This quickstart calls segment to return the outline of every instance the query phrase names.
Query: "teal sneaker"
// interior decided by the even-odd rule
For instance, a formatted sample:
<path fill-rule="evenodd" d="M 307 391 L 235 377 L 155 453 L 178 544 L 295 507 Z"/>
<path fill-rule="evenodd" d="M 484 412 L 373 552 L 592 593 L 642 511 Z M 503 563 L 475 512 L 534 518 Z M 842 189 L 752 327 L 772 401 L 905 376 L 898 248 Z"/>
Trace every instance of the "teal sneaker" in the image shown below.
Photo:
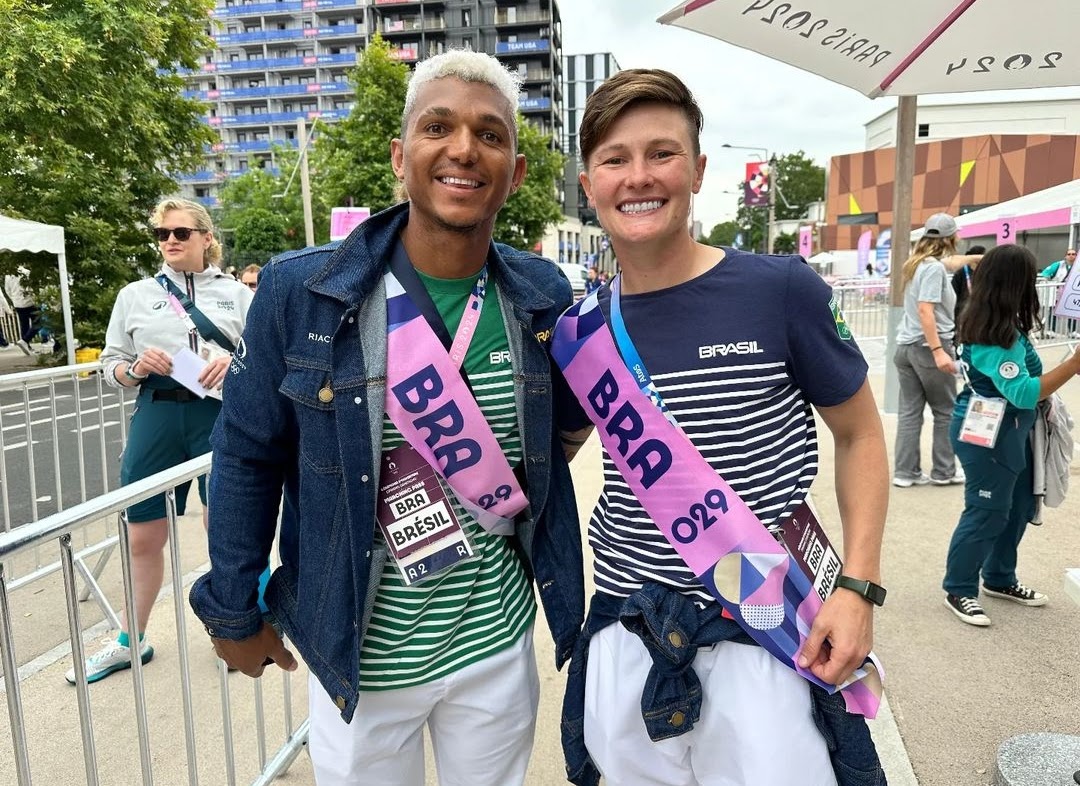
<path fill-rule="evenodd" d="M 87 683 L 93 683 L 102 679 L 117 671 L 131 668 L 130 648 L 121 644 L 115 639 L 105 640 L 103 648 L 96 653 L 87 658 L 85 665 Z M 141 650 L 141 664 L 147 664 L 154 657 L 154 651 L 144 637 Z M 72 685 L 76 684 L 75 670 L 72 666 L 65 675 L 66 680 Z"/>

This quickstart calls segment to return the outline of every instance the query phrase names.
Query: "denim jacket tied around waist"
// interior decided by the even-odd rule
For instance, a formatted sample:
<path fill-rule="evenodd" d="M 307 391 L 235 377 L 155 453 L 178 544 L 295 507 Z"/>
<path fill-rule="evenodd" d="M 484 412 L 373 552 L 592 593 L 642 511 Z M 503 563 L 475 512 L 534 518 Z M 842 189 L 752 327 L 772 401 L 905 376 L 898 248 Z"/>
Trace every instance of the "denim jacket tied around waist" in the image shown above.
<path fill-rule="evenodd" d="M 692 729 L 700 716 L 703 689 L 692 665 L 698 648 L 722 642 L 758 646 L 734 621 L 721 616 L 721 606 L 716 602 L 700 610 L 690 599 L 656 583 L 648 583 L 628 599 L 600 593 L 593 596 L 585 626 L 570 663 L 562 717 L 562 740 L 568 780 L 578 786 L 598 786 L 601 776 L 588 755 L 584 737 L 585 682 L 590 638 L 608 625 L 620 623 L 640 638 L 654 662 L 642 690 L 642 717 L 652 741 L 678 736 Z M 841 694 L 830 695 L 816 686 L 811 686 L 811 702 L 815 723 L 825 739 L 839 786 L 886 786 L 886 779 L 864 718 L 847 712 Z"/>

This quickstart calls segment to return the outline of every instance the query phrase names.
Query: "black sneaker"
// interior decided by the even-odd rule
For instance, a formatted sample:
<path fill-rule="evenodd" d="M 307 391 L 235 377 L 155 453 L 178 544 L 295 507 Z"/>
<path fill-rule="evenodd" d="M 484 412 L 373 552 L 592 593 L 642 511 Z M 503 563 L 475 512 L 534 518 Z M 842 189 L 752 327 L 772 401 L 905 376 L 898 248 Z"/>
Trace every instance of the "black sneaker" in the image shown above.
<path fill-rule="evenodd" d="M 963 597 L 947 594 L 945 601 L 945 605 L 964 622 L 974 626 L 985 627 L 991 625 L 991 620 L 985 613 L 976 597 Z"/>
<path fill-rule="evenodd" d="M 1029 588 L 1018 582 L 1009 587 L 997 588 L 983 584 L 983 590 L 986 595 L 1008 600 L 1021 605 L 1032 607 L 1044 606 L 1048 600 L 1046 595 Z"/>

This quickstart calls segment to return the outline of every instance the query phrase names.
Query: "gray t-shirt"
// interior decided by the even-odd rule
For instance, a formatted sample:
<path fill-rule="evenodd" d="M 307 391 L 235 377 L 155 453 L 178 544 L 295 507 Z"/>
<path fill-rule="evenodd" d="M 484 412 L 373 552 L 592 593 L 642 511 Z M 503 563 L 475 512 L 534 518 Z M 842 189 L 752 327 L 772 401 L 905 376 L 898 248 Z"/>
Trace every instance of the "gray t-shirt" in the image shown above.
<path fill-rule="evenodd" d="M 948 274 L 942 262 L 933 257 L 927 257 L 918 267 L 905 292 L 903 317 L 897 333 L 897 343 L 901 345 L 918 344 L 927 345 L 919 317 L 918 306 L 920 302 L 934 303 L 934 316 L 939 337 L 946 340 L 951 340 L 954 333 L 954 316 L 956 295 L 950 284 Z"/>

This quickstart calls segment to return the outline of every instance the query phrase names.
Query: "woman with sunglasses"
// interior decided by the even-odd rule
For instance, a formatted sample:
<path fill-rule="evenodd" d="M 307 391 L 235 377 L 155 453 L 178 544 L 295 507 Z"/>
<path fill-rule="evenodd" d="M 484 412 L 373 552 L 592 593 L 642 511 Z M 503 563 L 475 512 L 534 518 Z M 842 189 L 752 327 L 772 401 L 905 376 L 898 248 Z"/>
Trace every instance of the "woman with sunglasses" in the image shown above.
<path fill-rule="evenodd" d="M 109 323 L 102 359 L 106 383 L 116 387 L 137 387 L 139 391 L 121 463 L 121 484 L 130 484 L 210 451 L 209 437 L 221 406 L 220 391 L 231 360 L 230 350 L 240 341 L 253 291 L 220 270 L 221 247 L 214 234 L 210 216 L 201 204 L 181 199 L 167 199 L 159 203 L 149 221 L 164 262 L 158 274 L 129 284 L 119 292 Z M 143 664 L 153 658 L 153 649 L 143 635 L 162 583 L 167 532 L 165 501 L 163 493 L 128 508 L 128 515 L 137 621 Z M 120 635 L 86 660 L 87 682 L 94 682 L 130 665 L 127 613 Z M 190 351 L 206 362 L 192 391 L 171 376 L 175 356 Z M 177 488 L 177 514 L 184 514 L 190 483 Z M 198 478 L 198 486 L 206 524 L 206 477 Z M 75 684 L 74 668 L 66 674 L 68 682 Z"/>

